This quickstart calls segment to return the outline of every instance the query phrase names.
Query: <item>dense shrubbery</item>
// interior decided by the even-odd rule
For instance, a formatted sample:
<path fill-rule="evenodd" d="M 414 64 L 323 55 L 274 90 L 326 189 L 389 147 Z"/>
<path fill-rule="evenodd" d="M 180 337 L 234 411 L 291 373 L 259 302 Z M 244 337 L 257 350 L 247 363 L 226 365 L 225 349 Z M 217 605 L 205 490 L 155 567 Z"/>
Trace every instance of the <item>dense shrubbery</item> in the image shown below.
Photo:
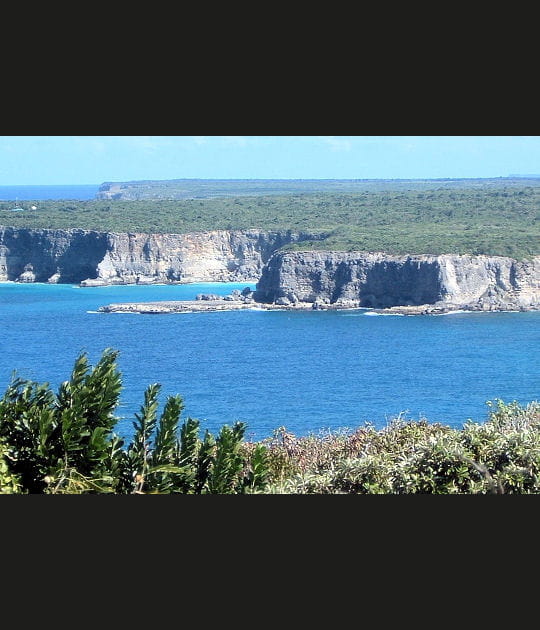
<path fill-rule="evenodd" d="M 540 254 L 540 187 L 525 184 L 516 179 L 513 185 L 494 187 L 443 187 L 420 190 L 375 190 L 345 194 L 334 192 L 301 194 L 248 196 L 179 200 L 139 200 L 39 201 L 36 210 L 31 209 L 32 202 L 23 202 L 24 212 L 12 212 L 13 203 L 0 201 L 0 224 L 16 227 L 61 229 L 74 228 L 124 232 L 177 233 L 212 230 L 234 230 L 247 229 L 304 231 L 323 233 L 327 238 L 288 247 L 346 250 L 381 251 L 396 254 L 441 254 L 445 253 L 498 255 L 522 258 Z"/>
<path fill-rule="evenodd" d="M 273 469 L 279 473 L 265 489 L 265 493 L 322 494 L 348 493 L 369 494 L 449 494 L 540 493 L 540 404 L 535 401 L 524 407 L 515 402 L 507 404 L 499 400 L 491 410 L 487 421 L 482 424 L 467 422 L 460 431 L 438 423 L 430 423 L 425 420 L 407 422 L 400 416 L 379 432 L 368 425 L 348 435 L 330 435 L 325 438 L 295 438 L 286 434 L 276 434 L 270 460 L 279 463 Z"/>
<path fill-rule="evenodd" d="M 114 415 L 121 389 L 121 377 L 116 364 L 117 352 L 108 348 L 92 369 L 84 353 L 77 358 L 69 381 L 63 382 L 55 394 L 47 383 L 40 384 L 14 377 L 0 401 L 0 494 L 172 494 L 258 494 L 445 494 L 540 493 L 540 403 L 533 402 L 524 407 L 515 402 L 507 404 L 499 400 L 491 406 L 487 421 L 482 424 L 468 422 L 459 430 L 425 420 L 407 421 L 399 416 L 380 431 L 368 424 L 353 431 L 331 432 L 317 436 L 296 437 L 280 427 L 271 438 L 257 443 L 244 442 L 245 424 L 223 425 L 216 437 L 206 430 L 201 439 L 199 420 L 188 418 L 180 425 L 183 402 L 179 395 L 167 397 L 162 413 L 158 415 L 159 384 L 148 385 L 139 414 L 135 414 L 133 439 L 127 446 L 113 431 L 117 419 Z"/>

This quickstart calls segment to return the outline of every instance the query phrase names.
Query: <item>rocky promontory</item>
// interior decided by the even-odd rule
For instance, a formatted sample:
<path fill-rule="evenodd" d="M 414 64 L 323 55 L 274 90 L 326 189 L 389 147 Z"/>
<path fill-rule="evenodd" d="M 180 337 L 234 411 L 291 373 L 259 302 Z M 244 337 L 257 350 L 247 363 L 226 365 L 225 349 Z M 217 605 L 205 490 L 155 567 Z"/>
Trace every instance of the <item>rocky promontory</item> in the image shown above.
<path fill-rule="evenodd" d="M 540 256 L 525 262 L 503 257 L 453 255 L 431 256 L 427 255 L 407 256 L 394 256 L 382 253 L 348 252 L 281 252 L 275 253 L 264 267 L 255 291 L 247 290 L 224 298 L 214 296 L 203 304 L 203 300 L 187 302 L 156 302 L 144 304 L 116 304 L 101 308 L 101 312 L 190 312 L 216 310 L 232 310 L 248 308 L 300 310 L 329 310 L 366 308 L 378 313 L 407 315 L 430 314 L 443 314 L 458 310 L 483 311 L 520 311 L 540 309 Z"/>
<path fill-rule="evenodd" d="M 373 253 L 359 252 L 285 251 L 276 253 L 265 266 L 254 296 L 257 301 L 280 304 L 284 306 L 310 302 L 317 307 L 333 306 L 382 309 L 405 313 L 429 309 L 443 311 L 462 309 L 473 310 L 528 310 L 540 308 L 540 257 L 519 261 L 507 257 L 476 255 L 424 255 L 398 256 L 379 252 Z"/>
<path fill-rule="evenodd" d="M 199 232 L 182 234 L 130 233 L 101 232 L 81 229 L 55 230 L 0 227 L 0 281 L 64 283 L 78 283 L 83 287 L 119 284 L 185 283 L 202 282 L 257 282 L 254 294 L 240 299 L 223 300 L 224 304 L 196 304 L 194 310 L 245 308 L 333 309 L 366 308 L 401 314 L 436 313 L 458 310 L 540 310 L 540 256 L 519 260 L 498 256 L 446 254 L 438 255 L 394 255 L 382 252 L 300 250 L 288 250 L 287 245 L 323 239 L 322 233 L 252 230 Z M 153 309 L 174 309 L 173 304 Z"/>

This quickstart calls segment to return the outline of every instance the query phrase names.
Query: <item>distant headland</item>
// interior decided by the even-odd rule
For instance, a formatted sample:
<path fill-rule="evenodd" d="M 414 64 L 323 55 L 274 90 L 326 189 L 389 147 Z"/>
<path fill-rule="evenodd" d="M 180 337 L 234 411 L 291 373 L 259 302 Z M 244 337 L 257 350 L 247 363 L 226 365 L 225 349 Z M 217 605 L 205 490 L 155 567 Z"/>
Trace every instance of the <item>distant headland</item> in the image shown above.
<path fill-rule="evenodd" d="M 485 178 L 392 179 L 200 179 L 192 178 L 161 180 L 145 180 L 102 182 L 95 197 L 104 200 L 175 200 L 198 199 L 221 197 L 321 193 L 348 193 L 392 191 L 418 191 L 436 188 L 481 188 L 490 189 L 518 185 L 540 186 L 540 175 L 511 175 L 507 177 Z"/>

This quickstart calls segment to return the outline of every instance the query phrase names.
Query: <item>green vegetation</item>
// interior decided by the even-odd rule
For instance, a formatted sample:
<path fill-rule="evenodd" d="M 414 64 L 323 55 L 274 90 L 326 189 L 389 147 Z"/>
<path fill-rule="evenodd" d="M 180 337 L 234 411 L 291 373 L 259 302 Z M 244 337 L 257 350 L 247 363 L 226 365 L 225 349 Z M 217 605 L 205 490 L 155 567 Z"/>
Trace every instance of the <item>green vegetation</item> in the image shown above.
<path fill-rule="evenodd" d="M 100 187 L 97 197 L 127 200 L 154 199 L 174 199 L 207 198 L 229 196 L 319 193 L 324 192 L 343 193 L 415 190 L 418 191 L 435 188 L 467 188 L 498 189 L 508 186 L 540 186 L 539 176 L 510 176 L 505 178 L 427 179 L 197 179 L 141 180 L 122 182 L 104 182 Z"/>
<path fill-rule="evenodd" d="M 82 354 L 77 358 L 69 381 L 63 382 L 55 395 L 47 383 L 35 383 L 14 376 L 0 403 L 0 493 L 60 494 L 103 493 L 127 494 L 172 493 L 241 493 L 257 490 L 265 481 L 264 448 L 259 445 L 249 451 L 249 459 L 240 448 L 246 425 L 237 422 L 232 428 L 224 424 L 216 438 L 206 430 L 203 440 L 199 436 L 199 420 L 188 418 L 179 428 L 179 419 L 183 406 L 180 396 L 168 397 L 161 415 L 157 416 L 159 384 L 151 384 L 145 392 L 144 401 L 134 423 L 134 437 L 126 449 L 123 440 L 112 432 L 117 419 L 114 415 L 121 389 L 121 377 L 116 364 L 117 352 L 107 348 L 94 368 L 90 369 L 86 355 Z"/>
<path fill-rule="evenodd" d="M 399 416 L 380 431 L 368 424 L 355 430 L 296 438 L 280 426 L 269 439 L 256 443 L 244 442 L 245 424 L 223 425 L 216 437 L 207 431 L 201 440 L 198 420 L 190 418 L 179 424 L 183 404 L 180 396 L 168 396 L 162 412 L 158 417 L 159 384 L 149 385 L 145 393 L 143 405 L 135 416 L 133 437 L 128 446 L 113 431 L 117 419 L 114 414 L 121 389 L 121 377 L 116 364 L 117 352 L 108 348 L 92 369 L 84 353 L 77 358 L 70 379 L 61 384 L 56 394 L 48 384 L 24 380 L 15 376 L 0 401 L 0 494 L 344 494 L 540 494 L 540 403 L 533 402 L 524 407 L 515 402 L 507 404 L 500 400 L 491 404 L 487 421 L 482 424 L 468 422 L 459 430 L 425 420 L 407 421 Z"/>
<path fill-rule="evenodd" d="M 272 480 L 265 488 L 265 493 L 293 494 L 540 494 L 540 403 L 535 401 L 524 407 L 515 402 L 507 404 L 499 400 L 491 404 L 488 420 L 483 424 L 468 422 L 459 430 L 425 420 L 407 421 L 398 416 L 379 432 L 370 426 L 362 427 L 353 432 L 331 433 L 326 436 L 296 438 L 281 428 L 275 432 L 269 458 L 272 465 Z"/>
<path fill-rule="evenodd" d="M 397 254 L 438 254 L 447 253 L 501 255 L 521 259 L 540 254 L 540 186 L 526 186 L 515 179 L 515 184 L 501 187 L 455 188 L 443 187 L 421 190 L 370 191 L 344 194 L 330 192 L 303 194 L 242 196 L 207 199 L 131 201 L 113 200 L 23 202 L 24 212 L 12 212 L 10 202 L 0 202 L 0 225 L 19 227 L 59 229 L 77 228 L 104 231 L 156 233 L 181 233 L 212 230 L 238 230 L 242 229 L 307 231 L 325 237 L 293 245 L 288 248 L 381 251 Z"/>

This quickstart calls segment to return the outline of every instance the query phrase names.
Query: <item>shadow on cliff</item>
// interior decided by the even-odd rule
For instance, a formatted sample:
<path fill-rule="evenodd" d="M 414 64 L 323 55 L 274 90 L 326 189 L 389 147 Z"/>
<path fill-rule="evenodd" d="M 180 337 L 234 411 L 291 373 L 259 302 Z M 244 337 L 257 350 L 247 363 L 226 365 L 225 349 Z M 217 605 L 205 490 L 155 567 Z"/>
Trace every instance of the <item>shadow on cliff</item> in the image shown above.
<path fill-rule="evenodd" d="M 108 245 L 107 234 L 94 232 L 96 233 L 75 234 L 68 247 L 64 253 L 57 258 L 57 265 L 60 275 L 59 282 L 72 283 L 78 283 L 85 279 L 93 279 L 97 277 L 97 267 L 106 255 Z"/>
<path fill-rule="evenodd" d="M 29 230 L 8 228 L 2 233 L 3 272 L 7 280 L 16 282 L 25 271 L 31 270 L 34 282 L 47 282 L 53 277 L 55 282 L 67 283 L 77 283 L 87 278 L 95 278 L 97 274 L 97 267 L 107 252 L 107 234 L 81 230 Z"/>
<path fill-rule="evenodd" d="M 386 308 L 394 306 L 414 306 L 426 304 L 432 304 L 442 299 L 443 293 L 438 262 L 409 260 L 403 261 L 390 261 L 377 262 L 366 269 L 365 279 L 361 286 L 359 296 L 361 306 L 367 308 Z"/>

